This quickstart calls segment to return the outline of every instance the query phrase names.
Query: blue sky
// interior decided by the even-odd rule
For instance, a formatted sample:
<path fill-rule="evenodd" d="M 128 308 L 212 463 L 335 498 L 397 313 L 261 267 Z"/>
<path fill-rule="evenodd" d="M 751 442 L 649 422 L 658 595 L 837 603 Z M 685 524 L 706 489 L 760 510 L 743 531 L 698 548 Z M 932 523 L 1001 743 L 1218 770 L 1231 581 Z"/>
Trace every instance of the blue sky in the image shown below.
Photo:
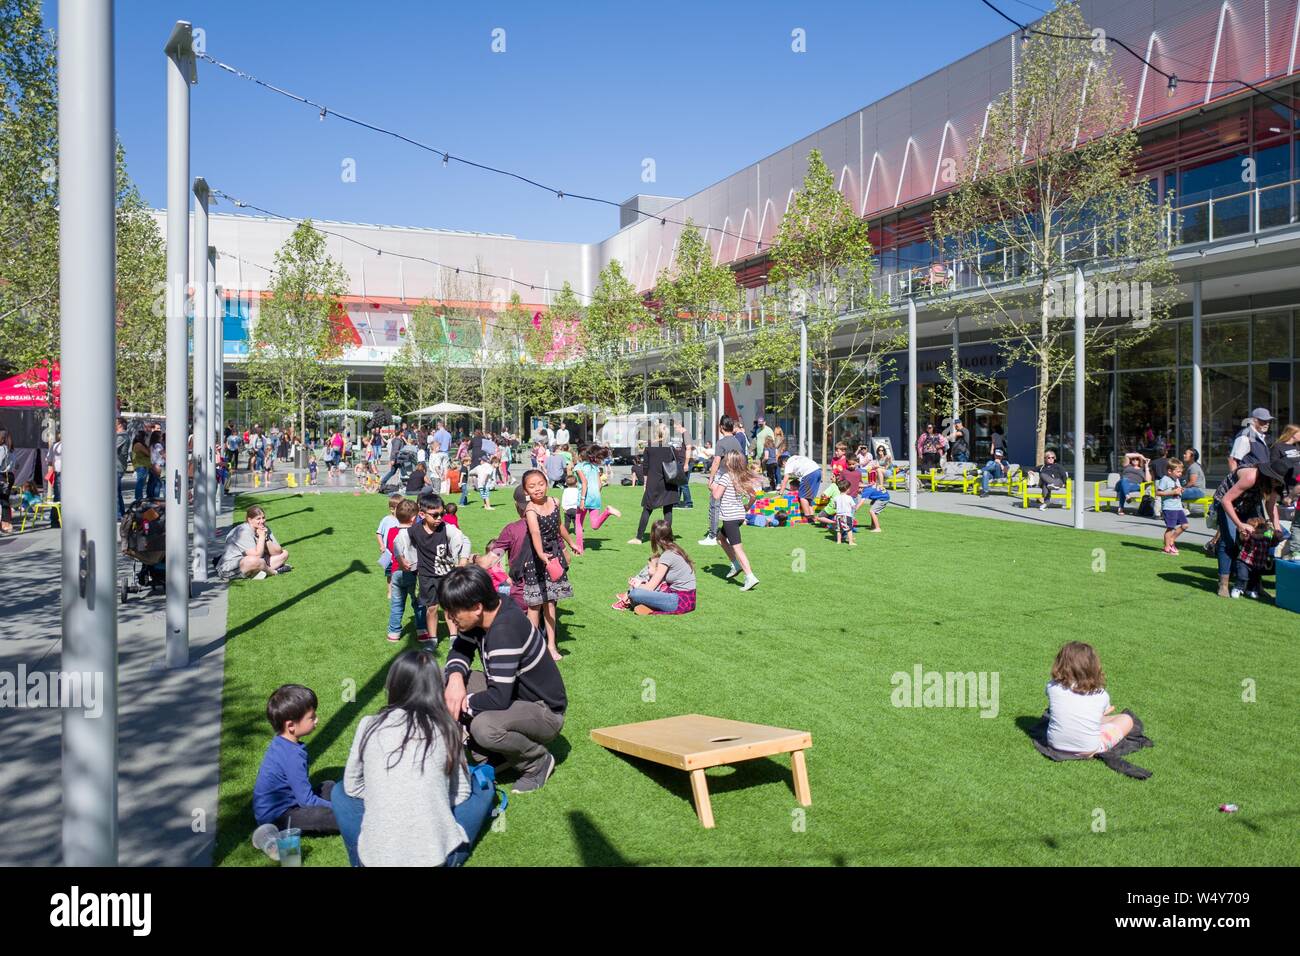
<path fill-rule="evenodd" d="M 1007 26 L 977 0 L 836 3 L 750 2 L 559 2 L 470 3 L 235 0 L 117 0 L 117 124 L 133 178 L 150 204 L 162 206 L 165 192 L 165 104 L 163 44 L 177 18 L 205 29 L 207 51 L 217 58 L 328 106 L 479 161 L 508 168 L 566 189 L 620 201 L 639 191 L 683 197 L 1003 35 Z M 417 149 L 327 117 L 202 63 L 192 102 L 192 171 L 228 193 L 287 215 L 509 233 L 532 239 L 596 242 L 617 230 L 616 208 L 553 198 L 540 190 L 441 161 Z M 999 4 L 1019 20 L 1039 15 L 1019 0 Z M 642 159 L 655 160 L 657 182 L 641 183 Z M 807 53 L 793 53 L 791 32 L 805 30 Z M 492 30 L 505 30 L 505 53 L 492 53 Z M 343 160 L 356 160 L 356 182 L 342 182 Z M 46 4 L 47 22 L 55 24 L 56 3 Z"/>

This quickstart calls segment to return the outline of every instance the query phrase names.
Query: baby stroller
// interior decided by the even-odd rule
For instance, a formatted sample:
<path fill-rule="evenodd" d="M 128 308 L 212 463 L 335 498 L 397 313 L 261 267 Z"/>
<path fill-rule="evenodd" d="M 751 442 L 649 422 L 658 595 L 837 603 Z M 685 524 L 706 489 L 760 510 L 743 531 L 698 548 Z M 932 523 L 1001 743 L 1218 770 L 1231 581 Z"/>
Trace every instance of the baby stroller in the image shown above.
<path fill-rule="evenodd" d="M 152 593 L 166 587 L 165 564 L 165 505 L 160 501 L 141 500 L 128 505 L 120 526 L 121 549 L 125 560 L 119 570 L 118 586 L 120 602 L 126 603 L 131 594 Z"/>

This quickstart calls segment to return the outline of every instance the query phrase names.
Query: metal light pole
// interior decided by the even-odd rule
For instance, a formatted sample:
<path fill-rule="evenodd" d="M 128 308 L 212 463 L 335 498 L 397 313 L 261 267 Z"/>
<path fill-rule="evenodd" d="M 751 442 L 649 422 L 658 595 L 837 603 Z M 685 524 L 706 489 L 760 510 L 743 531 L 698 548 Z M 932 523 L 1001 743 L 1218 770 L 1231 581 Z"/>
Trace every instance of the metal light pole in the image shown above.
<path fill-rule="evenodd" d="M 209 438 L 213 444 L 221 440 L 224 415 L 224 392 L 222 311 L 216 287 L 216 246 L 207 247 L 207 261 L 205 269 L 208 290 L 211 360 L 209 364 L 210 374 L 208 392 L 211 403 Z M 216 482 L 215 455 L 210 448 L 209 487 L 208 500 L 209 526 L 215 534 L 219 498 Z"/>
<path fill-rule="evenodd" d="M 799 450 L 801 454 L 811 458 L 811 446 L 808 436 L 808 432 L 810 425 L 808 399 L 808 338 L 806 316 L 800 316 L 800 362 L 799 385 L 800 392 L 799 421 Z"/>
<path fill-rule="evenodd" d="M 725 413 L 725 349 L 723 336 L 720 331 L 717 336 L 718 372 L 717 403 L 717 412 L 714 425 L 715 432 L 715 447 L 719 436 L 717 423 Z"/>
<path fill-rule="evenodd" d="M 917 350 L 917 317 L 914 299 L 908 298 L 908 433 L 909 451 L 908 455 L 910 463 L 908 479 L 909 507 L 915 511 L 918 504 L 918 475 L 920 464 L 917 450 L 918 430 L 917 417 L 918 413 Z"/>
<path fill-rule="evenodd" d="M 954 318 L 952 333 L 952 388 L 951 417 L 955 425 L 960 413 L 959 380 L 959 331 L 960 317 Z"/>
<path fill-rule="evenodd" d="M 1191 397 L 1191 433 L 1189 445 L 1202 455 L 1202 408 L 1203 400 L 1202 389 L 1203 385 L 1202 368 L 1202 283 L 1200 279 L 1193 281 L 1192 314 L 1192 324 L 1191 328 L 1192 342 Z"/>
<path fill-rule="evenodd" d="M 187 440 L 188 431 L 187 368 L 188 335 L 186 311 L 189 257 L 189 215 L 191 182 L 189 173 L 190 85 L 195 74 L 190 23 L 178 20 L 165 46 L 167 65 L 167 267 L 168 290 L 166 328 L 166 429 L 164 494 L 167 505 L 166 538 L 166 665 L 171 668 L 186 666 L 189 659 L 188 634 L 188 598 L 189 594 Z"/>
<path fill-rule="evenodd" d="M 92 718 L 83 707 L 64 707 L 62 714 L 63 863 L 68 866 L 117 866 L 117 644 L 115 495 L 112 486 L 113 469 L 106 466 L 114 454 L 115 374 L 115 215 L 114 4 L 59 0 L 58 91 L 61 347 L 60 351 L 62 428 L 65 432 L 61 545 L 62 559 L 62 672 L 96 695 L 101 711 Z"/>
<path fill-rule="evenodd" d="M 1083 490 L 1085 463 L 1084 445 L 1085 441 L 1085 344 L 1086 308 L 1083 272 L 1076 266 L 1075 281 L 1074 326 L 1074 434 L 1074 465 L 1073 521 L 1076 529 L 1084 529 L 1084 499 Z"/>
<path fill-rule="evenodd" d="M 212 387 L 209 317 L 210 298 L 207 283 L 207 257 L 209 230 L 208 209 L 210 191 L 203 177 L 195 177 L 193 185 L 195 208 L 193 246 L 194 259 L 192 273 L 194 278 L 193 339 L 193 452 L 195 464 L 194 509 L 194 581 L 206 582 L 208 578 L 208 549 L 213 530 L 208 503 L 209 474 L 212 469 L 212 445 L 209 422 Z"/>

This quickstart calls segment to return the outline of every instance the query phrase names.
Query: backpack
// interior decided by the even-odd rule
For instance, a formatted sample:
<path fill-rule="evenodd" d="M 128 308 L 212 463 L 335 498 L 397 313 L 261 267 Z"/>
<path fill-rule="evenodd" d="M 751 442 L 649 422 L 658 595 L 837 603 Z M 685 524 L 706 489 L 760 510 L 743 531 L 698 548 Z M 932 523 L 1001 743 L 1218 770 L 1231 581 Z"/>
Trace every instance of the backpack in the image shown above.
<path fill-rule="evenodd" d="M 1144 495 L 1140 501 L 1137 513 L 1139 517 L 1154 518 L 1155 514 L 1154 499 L 1149 495 Z"/>

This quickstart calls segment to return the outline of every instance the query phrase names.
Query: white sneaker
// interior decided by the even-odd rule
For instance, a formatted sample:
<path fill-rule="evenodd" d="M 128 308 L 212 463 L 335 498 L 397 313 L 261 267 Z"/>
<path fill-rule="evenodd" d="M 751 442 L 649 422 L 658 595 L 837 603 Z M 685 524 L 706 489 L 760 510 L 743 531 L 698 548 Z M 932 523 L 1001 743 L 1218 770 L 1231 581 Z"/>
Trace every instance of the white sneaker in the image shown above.
<path fill-rule="evenodd" d="M 1233 587 L 1230 592 L 1230 597 L 1234 599 L 1241 598 L 1244 592 L 1241 588 Z"/>
<path fill-rule="evenodd" d="M 1260 592 L 1252 590 L 1248 590 L 1244 592 L 1246 598 L 1260 600 Z"/>
<path fill-rule="evenodd" d="M 746 578 L 741 590 L 743 591 L 747 591 L 752 589 L 759 584 L 759 579 L 750 573 Z"/>
<path fill-rule="evenodd" d="M 725 576 L 725 579 L 730 580 L 740 573 L 741 569 L 739 565 L 733 562 L 732 566 Z"/>
<path fill-rule="evenodd" d="M 253 580 L 262 580 L 268 577 L 267 572 L 263 570 L 258 572 L 257 574 L 253 576 Z"/>
<path fill-rule="evenodd" d="M 1040 503 L 1039 508 L 1040 511 L 1046 510 L 1048 507 L 1048 502 L 1045 500 Z"/>
<path fill-rule="evenodd" d="M 697 542 L 701 546 L 714 546 L 718 545 L 716 538 L 707 536 Z"/>

